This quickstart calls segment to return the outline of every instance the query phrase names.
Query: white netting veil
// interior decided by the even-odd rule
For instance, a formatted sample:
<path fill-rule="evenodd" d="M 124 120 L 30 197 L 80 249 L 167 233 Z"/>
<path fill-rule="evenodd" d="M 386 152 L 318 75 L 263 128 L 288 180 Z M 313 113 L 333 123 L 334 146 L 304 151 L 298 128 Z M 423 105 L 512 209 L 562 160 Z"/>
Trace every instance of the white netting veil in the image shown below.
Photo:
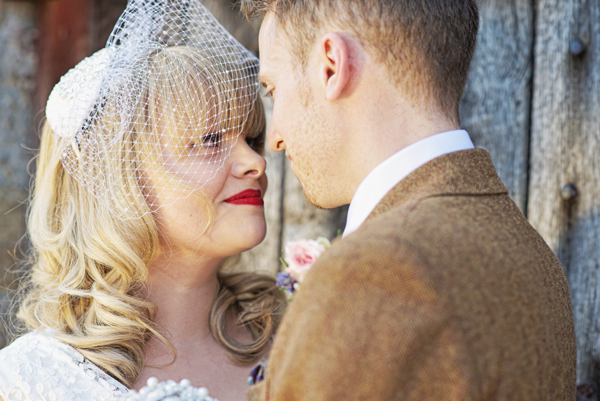
<path fill-rule="evenodd" d="M 130 0 L 114 29 L 105 48 L 84 60 L 66 74 L 51 92 L 46 109 L 46 117 L 60 149 L 62 163 L 66 171 L 99 200 L 123 217 L 140 216 L 201 189 L 222 167 L 241 133 L 265 129 L 258 126 L 262 108 L 258 109 L 258 60 L 229 34 L 198 0 Z"/>

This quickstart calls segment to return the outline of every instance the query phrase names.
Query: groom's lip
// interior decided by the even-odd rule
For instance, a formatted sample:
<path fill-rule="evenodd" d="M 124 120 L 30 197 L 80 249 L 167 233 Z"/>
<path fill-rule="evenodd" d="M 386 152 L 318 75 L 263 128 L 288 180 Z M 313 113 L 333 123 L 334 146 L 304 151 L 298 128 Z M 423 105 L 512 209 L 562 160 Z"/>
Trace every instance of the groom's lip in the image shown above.
<path fill-rule="evenodd" d="M 255 189 L 247 189 L 224 200 L 225 203 L 240 205 L 247 205 L 264 206 L 264 202 L 262 198 L 261 190 Z"/>

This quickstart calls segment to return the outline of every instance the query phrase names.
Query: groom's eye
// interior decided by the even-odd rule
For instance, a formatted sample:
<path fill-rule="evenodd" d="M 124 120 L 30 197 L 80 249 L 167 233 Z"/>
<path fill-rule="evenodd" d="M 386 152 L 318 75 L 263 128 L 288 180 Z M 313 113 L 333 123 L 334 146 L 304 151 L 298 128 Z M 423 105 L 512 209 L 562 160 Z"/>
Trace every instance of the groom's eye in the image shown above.
<path fill-rule="evenodd" d="M 259 134 L 258 133 L 255 137 L 251 137 L 247 136 L 245 140 L 246 140 L 247 144 L 256 152 L 259 153 L 263 151 L 264 145 L 264 136 Z"/>
<path fill-rule="evenodd" d="M 264 95 L 265 98 L 273 99 L 274 96 L 273 95 L 274 89 L 267 89 L 265 94 Z"/>

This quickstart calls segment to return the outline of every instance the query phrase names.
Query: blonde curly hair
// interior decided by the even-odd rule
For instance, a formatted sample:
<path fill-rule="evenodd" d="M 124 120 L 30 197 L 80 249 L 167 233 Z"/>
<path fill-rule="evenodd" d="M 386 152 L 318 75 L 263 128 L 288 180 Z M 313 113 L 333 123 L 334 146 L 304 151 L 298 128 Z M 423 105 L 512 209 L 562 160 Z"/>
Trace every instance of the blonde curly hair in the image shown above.
<path fill-rule="evenodd" d="M 28 233 L 31 244 L 30 264 L 31 271 L 24 283 L 24 296 L 17 315 L 25 324 L 27 330 L 54 329 L 56 338 L 78 350 L 82 355 L 130 388 L 141 372 L 144 362 L 146 344 L 153 335 L 169 345 L 176 358 L 176 351 L 153 322 L 157 312 L 157 307 L 143 298 L 142 291 L 148 276 L 148 268 L 156 256 L 159 243 L 159 228 L 151 213 L 144 213 L 136 218 L 126 219 L 116 217 L 105 203 L 101 202 L 65 171 L 61 163 L 61 154 L 50 126 L 46 123 L 43 129 L 35 179 L 28 216 Z M 279 322 L 285 302 L 272 277 L 253 273 L 219 274 L 220 290 L 212 306 L 210 318 L 210 328 L 216 340 L 229 351 L 233 361 L 248 365 L 258 360 L 266 351 Z M 203 58 L 192 49 L 168 48 L 157 54 L 153 69 L 168 68 L 175 60 L 189 70 L 192 77 L 186 82 L 168 82 L 173 87 L 189 85 L 201 65 Z M 264 142 L 265 118 L 261 100 L 257 99 L 251 110 L 243 110 L 250 115 L 244 129 L 255 142 Z M 236 314 L 239 323 L 251 332 L 254 340 L 249 344 L 241 344 L 228 335 L 224 317 L 232 312 Z M 123 199 L 141 199 L 139 183 L 142 178 L 123 176 L 119 188 Z M 135 157 L 136 136 L 150 134 L 139 130 L 134 126 L 115 151 L 127 157 Z M 161 98 L 173 103 L 164 105 L 166 111 L 187 106 L 191 114 L 196 108 L 175 96 Z M 165 90 L 165 86 L 151 85 L 145 101 L 155 96 L 151 90 Z M 148 205 L 138 204 L 132 210 L 141 210 Z M 151 113 L 145 108 L 146 119 L 152 120 Z M 186 93 L 182 88 L 172 93 Z M 207 203 L 209 217 L 211 213 Z"/>

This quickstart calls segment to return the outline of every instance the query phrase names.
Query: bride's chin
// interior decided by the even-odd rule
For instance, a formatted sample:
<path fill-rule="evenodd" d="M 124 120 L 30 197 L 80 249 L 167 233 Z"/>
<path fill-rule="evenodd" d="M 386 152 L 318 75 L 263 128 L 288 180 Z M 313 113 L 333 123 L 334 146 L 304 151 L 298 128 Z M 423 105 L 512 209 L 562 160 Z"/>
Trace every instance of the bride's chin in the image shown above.
<path fill-rule="evenodd" d="M 232 256 L 244 252 L 253 248 L 260 244 L 266 236 L 267 228 L 264 217 L 259 218 L 255 215 L 253 218 L 233 219 L 224 219 L 214 224 L 209 234 L 208 244 L 215 250 L 219 249 L 219 253 L 224 256 Z"/>
<path fill-rule="evenodd" d="M 266 236 L 266 229 L 259 232 L 252 234 L 254 235 L 249 235 L 246 242 L 248 246 L 243 250 L 245 251 L 249 250 L 257 246 L 261 243 L 262 243 Z"/>
<path fill-rule="evenodd" d="M 243 249 L 236 253 L 239 253 L 244 252 L 252 249 L 262 243 L 266 236 L 266 229 L 259 232 L 257 232 L 253 234 L 247 236 L 245 240 L 244 239 L 244 244 Z"/>

